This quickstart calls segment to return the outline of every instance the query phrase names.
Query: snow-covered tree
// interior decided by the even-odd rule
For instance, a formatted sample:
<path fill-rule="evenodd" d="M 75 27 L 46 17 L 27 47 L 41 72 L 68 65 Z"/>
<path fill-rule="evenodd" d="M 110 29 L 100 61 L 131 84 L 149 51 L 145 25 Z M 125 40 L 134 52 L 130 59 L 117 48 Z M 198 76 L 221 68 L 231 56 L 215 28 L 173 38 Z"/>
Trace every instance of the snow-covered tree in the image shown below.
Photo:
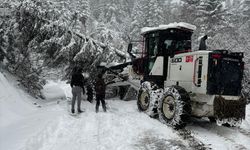
<path fill-rule="evenodd" d="M 173 1 L 174 0 L 170 0 L 166 1 L 162 0 L 161 5 L 162 3 L 163 14 L 164 20 L 164 24 L 168 24 L 173 22 L 177 22 L 184 21 L 181 19 L 187 19 L 185 18 L 180 18 L 185 14 L 182 14 L 182 7 L 181 3 Z"/>
<path fill-rule="evenodd" d="M 163 12 L 162 3 L 161 5 L 160 1 L 156 0 L 149 0 L 148 5 L 146 11 L 149 12 L 145 14 L 147 14 L 146 18 L 148 21 L 149 26 L 157 26 L 164 23 Z"/>
<path fill-rule="evenodd" d="M 140 0 L 136 1 L 134 6 L 132 16 L 131 33 L 130 33 L 132 37 L 136 38 L 134 39 L 139 39 L 140 32 L 142 27 L 150 27 L 157 26 L 164 23 L 163 10 L 161 1 L 153 0 L 148 1 L 146 0 Z"/>
<path fill-rule="evenodd" d="M 6 42 L 4 38 L 4 33 L 2 25 L 3 26 L 1 23 L 0 28 L 0 62 L 4 60 L 6 53 L 4 46 Z"/>
<path fill-rule="evenodd" d="M 212 37 L 217 33 L 221 31 L 226 25 L 227 27 L 227 23 L 225 20 L 225 16 L 227 15 L 227 11 L 224 8 L 222 4 L 223 1 L 219 0 L 201 0 L 199 6 L 197 7 L 198 17 L 197 19 L 196 17 L 195 23 L 199 26 L 200 30 L 200 34 L 208 34 L 208 36 Z"/>
<path fill-rule="evenodd" d="M 141 36 L 138 35 L 140 35 L 140 31 L 143 26 L 147 26 L 146 20 L 145 17 L 144 10 L 142 6 L 142 3 L 146 3 L 146 1 L 136 1 L 133 9 L 132 15 L 132 19 L 130 35 L 132 38 L 137 39 Z"/>
<path fill-rule="evenodd" d="M 8 41 L 6 48 L 8 52 L 7 57 L 8 62 L 7 67 L 11 72 L 15 74 L 21 79 L 20 81 L 32 95 L 40 95 L 39 92 L 42 87 L 41 85 L 43 80 L 41 75 L 46 74 L 43 72 L 47 67 L 53 68 L 58 67 L 62 69 L 66 69 L 66 71 L 62 71 L 65 76 L 69 76 L 71 70 L 69 69 L 78 64 L 82 67 L 91 72 L 92 68 L 96 68 L 96 63 L 102 60 L 98 58 L 88 59 L 96 56 L 101 57 L 95 52 L 100 51 L 100 55 L 104 47 L 100 46 L 100 44 L 82 34 L 82 31 L 77 29 L 77 24 L 82 24 L 83 26 L 82 14 L 76 14 L 82 9 L 74 9 L 70 7 L 70 1 L 61 1 L 53 0 L 49 1 L 35 0 L 25 0 L 13 8 L 13 15 L 10 22 L 9 27 L 6 33 Z M 77 57 L 81 55 L 85 55 L 85 57 Z M 78 2 L 76 5 L 81 6 Z M 109 53 L 108 49 L 106 53 Z M 88 63 L 84 62 L 88 61 Z"/>
<path fill-rule="evenodd" d="M 130 6 L 133 5 L 132 1 L 122 0 L 120 1 L 108 0 L 104 2 L 102 1 L 95 0 L 90 2 L 91 12 L 90 22 L 88 28 L 89 35 L 96 40 L 101 42 L 106 45 L 106 48 L 112 51 L 123 51 L 127 50 L 125 45 L 128 45 L 124 42 L 128 39 L 128 33 L 129 33 L 131 18 L 130 20 L 131 15 L 130 13 L 131 11 Z"/>
<path fill-rule="evenodd" d="M 193 24 L 197 26 L 197 30 L 194 33 L 192 37 L 192 46 L 193 50 L 197 50 L 198 49 L 200 33 L 200 24 L 194 21 L 198 18 L 198 9 L 197 9 L 200 3 L 200 0 L 181 0 L 182 3 L 181 10 L 179 17 L 180 21 L 185 22 L 187 22 Z"/>
<path fill-rule="evenodd" d="M 199 6 L 200 2 L 200 0 L 182 0 L 182 7 L 180 16 L 179 16 L 182 21 L 187 22 L 194 23 L 195 19 L 198 17 L 197 14 L 197 10 L 198 12 L 197 7 Z"/>

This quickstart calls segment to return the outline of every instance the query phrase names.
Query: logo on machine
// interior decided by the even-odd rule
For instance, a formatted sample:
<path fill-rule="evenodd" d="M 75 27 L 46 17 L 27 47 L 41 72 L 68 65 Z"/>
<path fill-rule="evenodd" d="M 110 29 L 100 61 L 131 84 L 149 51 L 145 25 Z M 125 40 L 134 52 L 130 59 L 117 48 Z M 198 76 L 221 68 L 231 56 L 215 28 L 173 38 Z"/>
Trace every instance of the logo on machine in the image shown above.
<path fill-rule="evenodd" d="M 193 62 L 193 56 L 191 55 L 187 56 L 186 57 L 186 62 L 188 63 L 189 62 Z"/>
<path fill-rule="evenodd" d="M 173 63 L 177 63 L 182 62 L 182 58 L 181 57 L 179 58 L 172 58 L 171 62 Z"/>

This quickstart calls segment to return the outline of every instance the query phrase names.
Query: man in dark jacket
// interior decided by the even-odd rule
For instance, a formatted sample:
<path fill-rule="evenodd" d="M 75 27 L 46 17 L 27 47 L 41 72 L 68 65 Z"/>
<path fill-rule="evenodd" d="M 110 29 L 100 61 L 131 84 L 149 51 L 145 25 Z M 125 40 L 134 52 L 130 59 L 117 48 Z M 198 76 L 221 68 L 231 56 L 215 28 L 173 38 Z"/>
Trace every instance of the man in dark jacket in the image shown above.
<path fill-rule="evenodd" d="M 80 68 L 76 69 L 75 70 L 75 71 L 72 76 L 71 82 L 70 86 L 71 84 L 73 98 L 72 99 L 72 103 L 71 112 L 74 113 L 75 113 L 75 102 L 77 98 L 77 109 L 79 113 L 83 112 L 80 107 L 81 107 L 81 93 L 83 90 L 84 78 L 82 74 L 82 69 Z"/>
<path fill-rule="evenodd" d="M 96 99 L 96 114 L 99 110 L 100 101 L 101 101 L 103 110 L 105 111 L 103 112 L 106 112 L 105 97 L 105 93 L 106 85 L 103 78 L 102 79 L 102 74 L 99 74 L 97 78 L 95 83 Z"/>

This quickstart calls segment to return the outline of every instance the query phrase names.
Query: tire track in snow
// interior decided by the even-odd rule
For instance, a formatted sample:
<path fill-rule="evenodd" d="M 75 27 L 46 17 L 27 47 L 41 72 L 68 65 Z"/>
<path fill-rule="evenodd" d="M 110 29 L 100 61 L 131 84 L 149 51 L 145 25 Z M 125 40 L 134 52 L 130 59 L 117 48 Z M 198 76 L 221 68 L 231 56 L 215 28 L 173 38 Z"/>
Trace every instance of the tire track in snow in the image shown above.
<path fill-rule="evenodd" d="M 99 147 L 101 145 L 100 137 L 100 133 L 101 127 L 100 128 L 101 122 L 99 116 L 96 116 L 97 122 L 97 136 L 96 134 L 97 138 L 97 143 Z M 97 148 L 99 149 L 101 148 Z"/>
<path fill-rule="evenodd" d="M 250 139 L 250 131 L 248 131 L 242 128 L 238 128 L 238 131 L 246 136 L 248 136 Z"/>
<path fill-rule="evenodd" d="M 250 140 L 249 136 L 245 135 L 249 133 L 244 133 L 244 129 L 234 130 L 239 128 L 233 128 L 221 126 L 219 126 L 215 124 L 208 121 L 200 120 L 195 120 L 197 121 L 193 121 L 193 125 L 189 127 L 193 132 L 197 132 L 199 135 L 199 131 L 195 130 L 198 128 L 201 128 L 206 131 L 203 132 L 206 133 L 206 132 L 212 134 L 218 138 L 223 139 L 221 140 L 226 142 L 224 143 L 231 144 L 231 147 L 229 148 L 240 150 L 246 150 L 250 148 L 250 143 L 249 145 L 245 145 L 246 141 L 245 143 L 242 141 L 243 139 L 247 141 L 247 139 L 249 139 L 248 141 L 250 141 Z"/>
<path fill-rule="evenodd" d="M 138 143 L 135 144 L 136 149 L 143 150 L 169 150 L 167 149 L 176 150 L 185 150 L 189 149 L 189 147 L 185 147 L 188 145 L 184 145 L 182 141 L 177 139 L 166 139 L 163 137 L 159 137 L 153 130 L 150 130 L 143 132 L 139 137 Z"/>
<path fill-rule="evenodd" d="M 49 121 L 45 126 L 44 128 L 38 130 L 41 130 L 39 131 L 29 138 L 26 142 L 23 148 L 21 149 L 26 150 L 34 150 L 34 149 L 38 150 L 51 145 L 51 143 L 55 137 L 59 134 L 59 130 L 60 130 L 58 127 L 60 123 L 60 121 L 58 122 L 53 121 Z"/>
<path fill-rule="evenodd" d="M 223 136 L 221 134 L 212 132 L 211 131 L 206 129 L 207 128 L 201 128 L 207 131 L 204 132 L 210 132 L 210 134 L 213 134 L 214 139 L 220 139 L 220 141 L 224 142 L 220 144 L 223 145 L 227 145 L 228 149 L 243 150 L 247 150 L 247 149 L 246 147 L 242 145 L 237 143 L 231 139 Z M 212 144 L 214 144 L 214 142 L 209 143 Z M 198 131 L 193 131 L 196 132 Z M 197 127 L 196 128 L 197 130 Z"/>
<path fill-rule="evenodd" d="M 21 149 L 24 150 L 34 150 L 34 149 L 38 150 L 59 149 L 64 149 L 79 150 L 84 142 L 83 138 L 82 137 L 82 131 L 84 127 L 84 123 L 78 118 L 67 115 L 69 114 L 65 114 L 61 116 L 60 116 L 49 122 L 41 129 L 27 140 L 25 146 Z M 71 141 L 75 144 L 70 143 Z"/>
<path fill-rule="evenodd" d="M 124 126 L 122 125 L 126 124 L 126 118 L 117 117 L 120 116 L 116 113 L 108 113 L 110 112 L 105 113 L 101 111 L 100 112 L 96 114 L 97 128 L 97 133 L 96 137 L 98 140 L 96 148 L 98 150 L 104 150 L 108 149 L 113 150 L 121 150 L 128 149 L 129 145 L 130 146 L 127 141 L 129 138 L 127 139 L 126 137 L 124 140 L 124 135 L 126 135 L 129 131 L 128 132 L 129 129 L 124 128 Z"/>
<path fill-rule="evenodd" d="M 65 111 L 63 115 L 49 123 L 42 131 L 38 133 L 34 136 L 27 142 L 26 147 L 22 150 L 26 150 L 28 146 L 31 147 L 27 150 L 33 150 L 35 145 L 41 145 L 35 149 L 39 150 L 56 149 L 68 149 L 72 150 L 87 149 L 91 150 L 93 149 L 97 150 L 106 149 L 105 141 L 103 143 L 103 125 L 102 118 L 101 114 L 97 114 L 92 110 L 88 110 L 80 115 L 74 116 L 69 115 L 67 111 Z M 42 140 L 33 140 L 40 137 L 44 135 L 48 135 Z M 48 131 L 48 128 L 52 128 L 50 127 L 54 125 L 53 130 Z M 64 105 L 61 107 L 66 110 Z M 92 109 L 91 105 L 90 107 L 86 109 Z M 112 138 L 112 142 L 116 141 Z"/>
<path fill-rule="evenodd" d="M 188 141 L 190 147 L 195 150 L 208 150 L 212 148 L 210 148 L 203 143 L 193 136 L 191 130 L 185 129 L 186 128 L 178 130 L 177 131 L 178 135 L 182 137 L 184 140 Z"/>
<path fill-rule="evenodd" d="M 239 150 L 245 150 L 250 149 L 246 147 L 242 144 L 238 143 L 238 141 L 237 141 L 233 138 L 229 137 L 231 136 L 226 136 L 224 132 L 230 133 L 234 132 L 232 131 L 235 131 L 230 128 L 226 127 L 221 127 L 224 129 L 220 129 L 218 130 L 212 131 L 212 133 L 216 133 L 216 134 L 224 139 L 226 140 L 224 141 L 228 141 L 232 143 L 233 144 L 233 148 Z M 233 134 L 235 135 L 238 133 L 236 132 Z M 241 132 L 237 132 L 240 133 L 242 134 Z M 207 130 L 210 131 L 212 130 Z M 245 134 L 243 134 L 244 135 L 245 137 Z M 249 140 L 250 142 L 250 137 Z"/>

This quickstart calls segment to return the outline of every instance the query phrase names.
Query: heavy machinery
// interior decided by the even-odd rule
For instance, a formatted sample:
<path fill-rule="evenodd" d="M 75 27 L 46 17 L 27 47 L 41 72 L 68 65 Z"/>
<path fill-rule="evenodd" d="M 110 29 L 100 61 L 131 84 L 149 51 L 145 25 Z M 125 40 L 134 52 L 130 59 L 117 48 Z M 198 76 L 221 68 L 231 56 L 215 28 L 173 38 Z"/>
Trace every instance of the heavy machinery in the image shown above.
<path fill-rule="evenodd" d="M 183 128 L 189 120 L 189 116 L 200 117 L 207 117 L 212 121 L 217 121 L 218 124 L 229 124 L 234 126 L 241 122 L 245 117 L 246 100 L 241 94 L 244 65 L 243 58 L 243 53 L 239 52 L 231 52 L 227 50 L 205 50 L 191 51 L 191 37 L 193 32 L 196 28 L 195 26 L 187 23 L 179 22 L 181 23 L 173 23 L 166 25 L 161 25 L 158 27 L 149 27 L 143 28 L 141 33 L 143 38 L 143 51 L 140 57 L 136 57 L 132 51 L 132 44 L 130 43 L 128 47 L 128 52 L 132 58 L 131 62 L 113 67 L 123 68 L 129 66 L 129 77 L 121 81 L 130 84 L 134 84 L 133 80 L 140 80 L 139 84 L 137 104 L 139 110 L 148 114 L 152 117 L 159 117 L 160 121 L 176 128 Z"/>

